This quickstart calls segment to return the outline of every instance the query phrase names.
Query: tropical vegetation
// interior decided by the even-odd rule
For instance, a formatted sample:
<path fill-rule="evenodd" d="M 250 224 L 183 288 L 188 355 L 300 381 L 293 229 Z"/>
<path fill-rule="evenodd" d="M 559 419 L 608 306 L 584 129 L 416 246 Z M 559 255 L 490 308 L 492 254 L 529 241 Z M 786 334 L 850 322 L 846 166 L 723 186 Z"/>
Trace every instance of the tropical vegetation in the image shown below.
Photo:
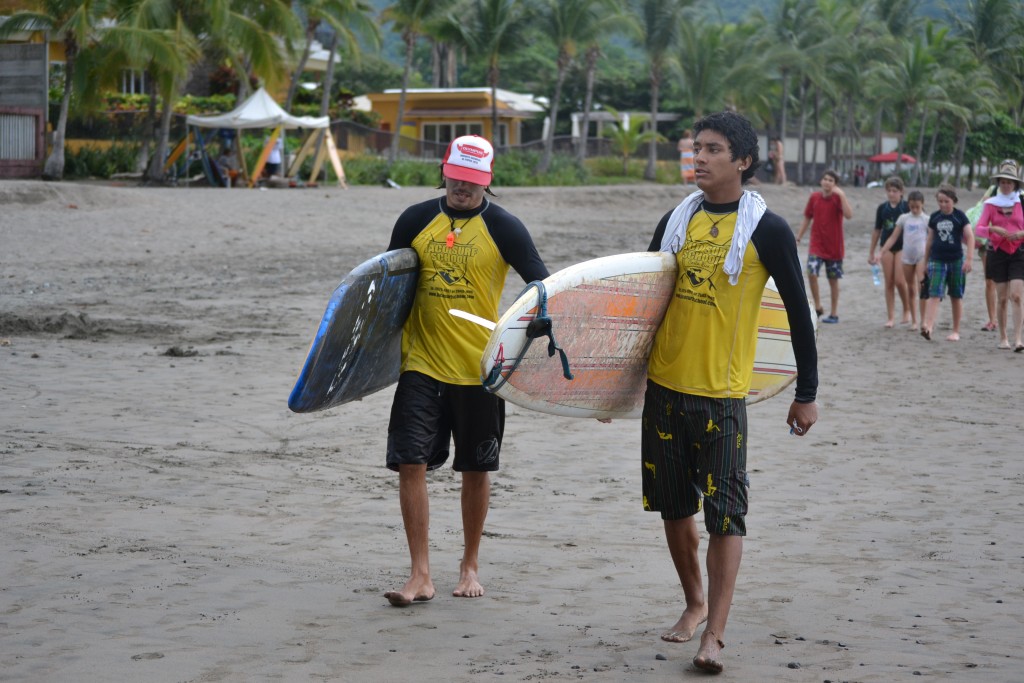
<path fill-rule="evenodd" d="M 254 83 L 270 86 L 296 100 L 313 35 L 326 35 L 343 58 L 323 87 L 321 112 L 329 112 L 338 95 L 398 87 L 487 85 L 545 96 L 552 119 L 536 162 L 537 174 L 559 163 L 555 140 L 569 135 L 569 113 L 583 111 L 582 135 L 589 130 L 586 119 L 597 108 L 646 113 L 662 135 L 673 139 L 699 115 L 729 107 L 745 114 L 765 133 L 798 139 L 795 181 L 812 182 L 820 172 L 813 163 L 823 145 L 829 164 L 848 171 L 880 147 L 883 133 L 899 133 L 899 151 L 918 160 L 909 168 L 898 168 L 912 183 L 967 182 L 961 173 L 983 174 L 1002 157 L 1024 155 L 1024 5 L 1017 0 L 963 0 L 943 3 L 918 0 L 774 0 L 741 4 L 699 0 L 294 0 L 27 0 L 28 10 L 16 12 L 0 25 L 0 37 L 28 29 L 45 30 L 62 37 L 67 58 L 47 177 L 60 178 L 64 171 L 64 129 L 68 115 L 103 107 L 102 94 L 122 68 L 146 71 L 151 90 L 148 105 L 154 136 L 139 142 L 139 159 L 149 161 L 148 177 L 160 180 L 170 119 L 190 77 L 201 64 L 217 64 L 245 77 L 233 79 L 233 94 L 243 98 Z M 658 145 L 653 134 L 647 140 L 645 179 L 655 178 Z M 579 169 L 587 154 L 587 145 L 576 142 L 574 156 Z M 394 146 L 387 163 L 401 161 Z"/>

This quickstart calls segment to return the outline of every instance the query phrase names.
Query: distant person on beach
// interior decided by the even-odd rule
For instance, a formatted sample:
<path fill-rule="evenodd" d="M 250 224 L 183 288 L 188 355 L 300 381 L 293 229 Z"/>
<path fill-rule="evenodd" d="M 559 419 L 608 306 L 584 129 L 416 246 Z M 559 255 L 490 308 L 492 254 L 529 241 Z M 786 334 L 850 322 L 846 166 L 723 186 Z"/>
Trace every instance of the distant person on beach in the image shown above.
<path fill-rule="evenodd" d="M 273 177 L 281 175 L 284 155 L 284 148 L 283 131 L 278 136 L 267 158 L 265 170 L 268 177 Z"/>
<path fill-rule="evenodd" d="M 974 232 L 976 251 L 979 257 L 985 278 L 985 301 L 988 320 L 980 329 L 986 332 L 994 332 L 998 330 L 997 317 L 997 301 L 996 284 L 990 277 L 987 263 L 990 250 L 988 225 L 977 224 L 984 207 L 984 201 L 996 195 L 997 185 L 990 185 L 980 201 L 973 207 L 965 212 L 971 221 L 975 223 Z"/>
<path fill-rule="evenodd" d="M 816 421 L 817 359 L 815 336 L 793 234 L 785 220 L 770 211 L 759 194 L 742 189 L 758 167 L 758 138 L 749 121 L 733 111 L 709 115 L 695 123 L 695 176 L 698 189 L 660 220 L 648 250 L 674 253 L 681 275 L 651 350 L 642 421 L 642 480 L 644 509 L 661 513 L 668 546 L 684 592 L 685 608 L 677 622 L 660 637 L 669 643 L 690 641 L 701 623 L 707 621 L 693 665 L 714 674 L 723 670 L 721 650 L 741 560 L 749 482 L 746 456 L 749 439 L 745 400 L 752 378 L 761 297 L 768 277 L 773 277 L 786 307 L 798 370 L 795 396 L 785 422 L 792 433 L 803 437 Z M 709 538 L 706 561 L 708 582 L 706 599 L 698 551 L 700 536 L 694 515 L 702 509 Z"/>
<path fill-rule="evenodd" d="M 927 340 L 931 340 L 939 304 L 946 293 L 950 296 L 953 329 L 946 341 L 960 341 L 960 326 L 963 310 L 962 298 L 965 290 L 966 276 L 971 270 L 974 250 L 973 235 L 969 219 L 961 210 L 954 208 L 959 199 L 954 187 L 944 184 L 939 187 L 936 197 L 940 209 L 930 216 L 926 251 L 928 255 L 927 271 L 929 295 L 920 334 Z"/>
<path fill-rule="evenodd" d="M 769 145 L 768 158 L 772 168 L 772 179 L 775 184 L 781 185 L 786 183 L 786 175 L 784 149 L 782 141 L 779 137 L 775 137 L 770 140 Z"/>
<path fill-rule="evenodd" d="M 855 187 L 864 187 L 866 184 L 866 170 L 863 165 L 858 164 L 855 169 L 854 174 L 854 183 Z"/>
<path fill-rule="evenodd" d="M 893 249 L 898 240 L 902 242 L 899 267 L 902 269 L 907 287 L 907 295 L 910 303 L 909 310 L 911 318 L 912 330 L 916 332 L 920 330 L 920 321 L 924 318 L 927 296 L 927 289 L 923 287 L 926 275 L 926 249 L 929 217 L 924 212 L 924 194 L 914 189 L 907 196 L 908 212 L 901 215 L 897 220 L 892 233 L 882 247 L 882 251 Z M 914 304 L 919 300 L 920 318 Z"/>
<path fill-rule="evenodd" d="M 1000 338 L 998 349 L 1009 349 L 1008 308 L 1013 326 L 1015 352 L 1024 352 L 1022 333 L 1024 326 L 1024 214 L 1021 201 L 1021 168 L 1015 160 L 1007 159 L 1000 163 L 998 171 L 991 179 L 999 185 L 995 195 L 985 201 L 977 226 L 987 228 L 990 248 L 987 259 L 986 276 L 995 283 L 997 298 L 997 319 Z"/>
<path fill-rule="evenodd" d="M 832 324 L 838 323 L 839 281 L 843 276 L 844 241 L 843 220 L 852 218 L 852 209 L 844 192 L 838 187 L 839 177 L 834 170 L 826 170 L 820 181 L 821 191 L 812 193 L 805 208 L 803 221 L 796 239 L 798 246 L 809 227 L 811 231 L 807 271 L 809 284 L 817 316 L 822 316 L 824 312 L 820 299 L 818 280 L 821 269 L 825 268 L 830 290 L 830 314 L 822 318 L 820 322 Z"/>
<path fill-rule="evenodd" d="M 222 145 L 220 154 L 215 161 L 221 176 L 230 186 L 234 185 L 238 174 L 236 158 L 229 144 Z"/>
<path fill-rule="evenodd" d="M 414 304 L 403 329 L 401 370 L 391 410 L 387 442 L 386 467 L 398 472 L 400 505 L 411 559 L 410 577 L 400 590 L 388 591 L 384 597 L 395 607 L 431 600 L 436 595 L 429 564 L 429 506 L 426 473 L 443 465 L 449 457 L 449 446 L 454 437 L 453 470 L 462 473 L 461 508 L 465 543 L 458 582 L 451 595 L 470 598 L 483 596 L 478 555 L 489 504 L 490 472 L 498 470 L 505 417 L 505 402 L 482 388 L 479 361 L 489 336 L 488 330 L 450 315 L 452 305 L 490 320 L 497 320 L 499 302 L 510 265 L 527 282 L 544 279 L 549 274 L 525 226 L 518 218 L 489 200 L 494 152 L 491 143 L 483 137 L 468 134 L 451 141 L 441 167 L 444 196 L 409 206 L 396 221 L 387 250 L 412 247 L 418 254 L 420 267 Z"/>
<path fill-rule="evenodd" d="M 898 292 L 901 301 L 903 312 L 902 322 L 907 325 L 912 319 L 910 309 L 914 306 L 908 295 L 908 290 L 901 264 L 900 252 L 903 248 L 903 241 L 899 238 L 893 241 L 888 249 L 884 246 L 893 233 L 897 219 L 909 210 L 907 203 L 903 198 L 904 188 L 903 180 L 896 175 L 887 179 L 884 186 L 888 200 L 877 206 L 875 224 L 870 245 L 868 263 L 874 265 L 881 265 L 884 281 L 884 293 L 887 315 L 886 328 L 893 328 L 895 320 L 895 297 Z M 880 253 L 876 254 L 877 246 L 882 246 Z"/>
<path fill-rule="evenodd" d="M 694 157 L 692 131 L 687 128 L 678 143 L 678 150 L 680 154 L 680 166 L 681 180 L 684 185 L 694 184 Z"/>

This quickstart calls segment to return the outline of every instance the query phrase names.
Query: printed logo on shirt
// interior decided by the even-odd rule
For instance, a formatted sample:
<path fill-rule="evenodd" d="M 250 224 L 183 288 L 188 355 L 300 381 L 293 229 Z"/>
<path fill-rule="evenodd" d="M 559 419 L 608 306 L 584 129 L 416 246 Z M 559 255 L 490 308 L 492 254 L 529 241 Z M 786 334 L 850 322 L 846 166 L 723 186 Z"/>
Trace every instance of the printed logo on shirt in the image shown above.
<path fill-rule="evenodd" d="M 461 244 L 456 241 L 450 249 L 445 242 L 431 240 L 428 247 L 427 252 L 436 273 L 431 280 L 441 280 L 446 286 L 467 285 L 473 285 L 466 277 L 469 262 L 480 250 L 472 244 Z"/>
<path fill-rule="evenodd" d="M 954 222 L 948 219 L 939 219 L 936 224 L 936 228 L 939 239 L 944 243 L 951 244 L 955 241 L 953 240 Z"/>
<path fill-rule="evenodd" d="M 721 245 L 708 241 L 688 240 L 680 256 L 680 284 L 677 290 L 677 296 L 688 298 L 685 293 L 686 289 L 696 295 L 698 289 L 706 289 L 704 296 L 708 296 L 714 288 L 712 278 L 724 262 L 729 244 Z"/>

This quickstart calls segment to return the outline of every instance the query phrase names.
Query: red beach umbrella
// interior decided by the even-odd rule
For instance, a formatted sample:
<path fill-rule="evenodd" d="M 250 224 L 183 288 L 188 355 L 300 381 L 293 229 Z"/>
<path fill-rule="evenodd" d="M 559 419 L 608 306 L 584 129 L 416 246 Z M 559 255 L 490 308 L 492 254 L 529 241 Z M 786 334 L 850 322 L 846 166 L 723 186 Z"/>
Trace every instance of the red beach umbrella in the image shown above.
<path fill-rule="evenodd" d="M 869 158 L 868 161 L 874 163 L 896 163 L 897 159 L 897 152 L 887 152 L 889 153 L 878 154 Z M 901 154 L 899 160 L 903 163 L 916 163 L 916 159 L 908 154 Z"/>

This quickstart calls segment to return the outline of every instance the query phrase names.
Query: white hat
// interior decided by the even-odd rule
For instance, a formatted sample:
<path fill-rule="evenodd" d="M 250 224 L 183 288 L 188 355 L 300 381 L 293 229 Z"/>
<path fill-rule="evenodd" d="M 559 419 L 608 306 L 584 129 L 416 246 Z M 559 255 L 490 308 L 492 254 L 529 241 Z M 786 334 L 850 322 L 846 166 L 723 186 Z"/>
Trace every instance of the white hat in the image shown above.
<path fill-rule="evenodd" d="M 476 135 L 466 135 L 454 139 L 448 146 L 443 162 L 443 173 L 446 178 L 472 183 L 486 187 L 490 186 L 492 179 L 492 165 L 494 157 L 493 147 L 487 139 Z"/>

